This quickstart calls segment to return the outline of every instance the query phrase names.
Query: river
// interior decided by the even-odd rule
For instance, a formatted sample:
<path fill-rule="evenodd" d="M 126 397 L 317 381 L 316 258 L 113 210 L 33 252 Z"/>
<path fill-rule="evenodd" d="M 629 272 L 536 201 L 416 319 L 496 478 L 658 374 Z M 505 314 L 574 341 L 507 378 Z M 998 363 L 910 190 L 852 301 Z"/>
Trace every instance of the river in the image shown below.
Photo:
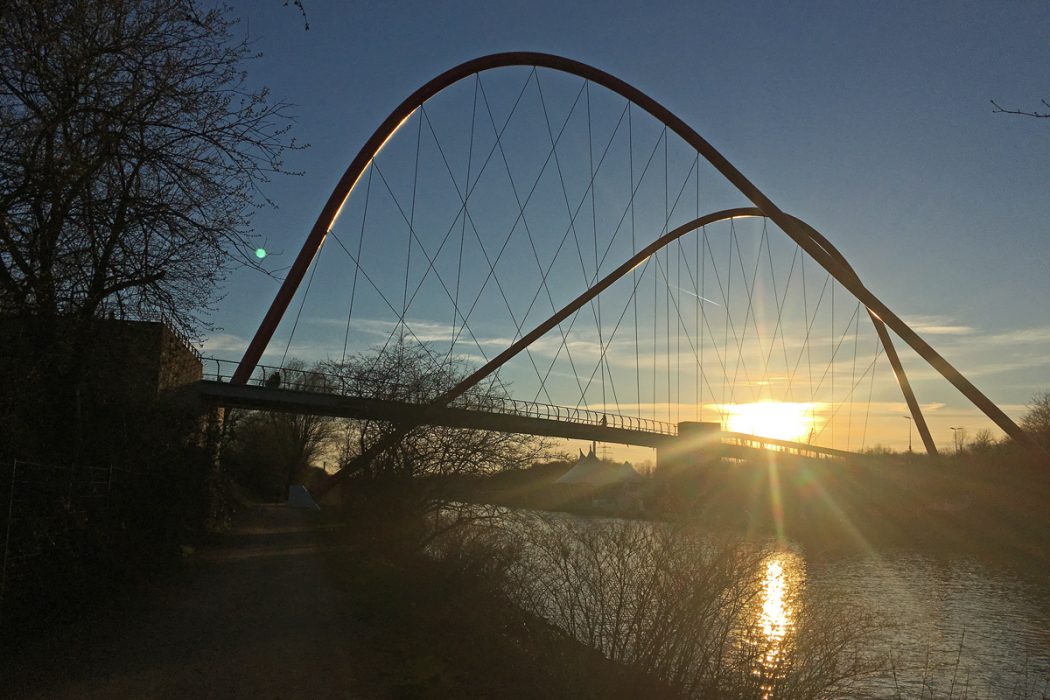
<path fill-rule="evenodd" d="M 750 602 L 740 610 L 764 639 L 759 666 L 774 666 L 780 654 L 791 654 L 799 603 L 803 598 L 835 600 L 841 623 L 870 624 L 870 633 L 864 637 L 865 659 L 876 668 L 862 676 L 842 697 L 963 698 L 1050 698 L 1050 573 L 1019 574 L 969 556 L 936 556 L 909 550 L 870 551 L 865 554 L 807 557 L 798 546 L 763 546 Z M 585 589 L 582 599 L 591 601 L 619 596 L 622 606 L 624 569 L 646 567 L 650 559 L 616 555 L 586 542 L 579 548 L 593 563 L 567 571 L 564 542 L 585 532 L 628 527 L 658 532 L 665 524 L 558 514 L 535 515 L 540 521 L 561 529 L 552 546 L 526 536 L 526 552 L 542 578 L 544 569 L 574 583 L 544 590 L 531 599 L 551 621 L 565 626 L 565 601 L 547 605 L 549 597 L 561 597 L 564 587 Z M 601 630 L 614 623 L 580 623 L 578 610 L 572 613 L 573 634 L 608 653 L 622 646 L 622 640 L 610 642 Z M 536 564 L 549 554 L 562 559 L 555 563 Z M 580 590 L 573 590 L 572 601 L 580 602 Z M 598 587 L 620 586 L 596 593 Z M 608 569 L 597 576 L 593 567 Z M 606 606 L 606 601 L 584 604 Z M 640 579 L 630 586 L 641 587 Z"/>
<path fill-rule="evenodd" d="M 873 641 L 890 662 L 890 667 L 870 677 L 864 688 L 875 696 L 934 697 L 1045 698 L 1050 694 L 1050 590 L 1047 575 L 1024 577 L 967 557 L 935 557 L 911 551 L 894 551 L 813 561 L 798 555 L 785 556 L 788 588 L 816 587 L 843 595 L 859 609 L 876 612 L 885 623 Z"/>

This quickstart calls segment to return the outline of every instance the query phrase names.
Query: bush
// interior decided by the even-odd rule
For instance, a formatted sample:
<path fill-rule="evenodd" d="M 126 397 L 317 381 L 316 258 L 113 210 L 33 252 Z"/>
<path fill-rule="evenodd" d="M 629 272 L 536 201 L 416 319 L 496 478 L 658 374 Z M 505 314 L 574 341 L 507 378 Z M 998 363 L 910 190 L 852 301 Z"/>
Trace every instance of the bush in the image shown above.
<path fill-rule="evenodd" d="M 845 693 L 854 681 L 875 670 L 876 664 L 862 653 L 874 623 L 830 599 L 800 596 L 788 601 L 791 612 L 780 628 L 771 631 L 762 616 L 764 587 L 768 581 L 769 551 L 741 546 L 715 547 L 687 529 L 634 521 L 593 521 L 526 514 L 507 522 L 508 533 L 525 544 L 511 579 L 510 596 L 516 603 L 563 629 L 569 636 L 601 652 L 604 657 L 691 697 L 764 698 L 818 697 Z"/>

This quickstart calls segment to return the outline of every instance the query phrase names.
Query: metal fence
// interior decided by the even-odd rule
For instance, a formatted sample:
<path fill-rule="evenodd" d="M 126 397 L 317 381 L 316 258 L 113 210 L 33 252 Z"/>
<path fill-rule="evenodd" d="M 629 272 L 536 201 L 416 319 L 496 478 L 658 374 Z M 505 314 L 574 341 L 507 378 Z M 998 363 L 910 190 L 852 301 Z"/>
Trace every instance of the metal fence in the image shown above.
<path fill-rule="evenodd" d="M 394 382 L 377 382 L 373 379 L 308 369 L 258 365 L 247 381 L 249 385 L 363 398 L 372 398 L 423 404 L 434 400 L 436 396 L 423 395 L 416 386 Z M 668 435 L 677 435 L 678 426 L 674 423 L 629 416 L 583 408 L 517 400 L 500 395 L 469 392 L 448 403 L 449 407 L 527 417 Z M 203 359 L 205 381 L 230 382 L 238 362 L 207 357 Z"/>
<path fill-rule="evenodd" d="M 89 511 L 109 498 L 114 486 L 114 478 L 124 472 L 118 469 L 79 465 L 60 465 L 14 459 L 1 463 L 7 470 L 0 479 L 0 547 L 0 621 L 6 616 L 13 601 L 30 588 L 49 585 L 45 572 L 55 560 L 66 558 L 73 561 L 81 554 L 75 533 L 79 522 L 83 523 Z"/>

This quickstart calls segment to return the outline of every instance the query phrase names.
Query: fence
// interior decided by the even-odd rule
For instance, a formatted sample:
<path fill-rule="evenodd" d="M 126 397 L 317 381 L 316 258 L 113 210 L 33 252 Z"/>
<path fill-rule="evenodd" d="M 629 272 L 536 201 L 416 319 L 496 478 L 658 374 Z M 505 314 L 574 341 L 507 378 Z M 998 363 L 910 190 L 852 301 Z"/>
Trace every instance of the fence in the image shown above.
<path fill-rule="evenodd" d="M 108 500 L 113 489 L 115 476 L 123 475 L 123 470 L 79 465 L 58 465 L 14 459 L 7 463 L 8 471 L 0 480 L 0 547 L 0 622 L 10 615 L 12 604 L 28 591 L 54 585 L 46 577 L 54 571 L 56 561 L 75 561 L 83 555 L 82 540 L 77 535 L 90 510 Z"/>
<path fill-rule="evenodd" d="M 257 365 L 247 383 L 251 385 L 346 396 L 393 400 L 424 404 L 434 400 L 435 395 L 421 395 L 418 386 L 387 381 L 379 381 L 361 374 L 341 374 L 306 368 Z M 449 403 L 449 407 L 526 417 L 677 436 L 678 426 L 674 423 L 623 415 L 580 407 L 571 407 L 514 399 L 498 394 L 468 392 Z M 238 363 L 232 361 L 206 357 L 202 360 L 204 368 L 204 379 L 219 382 L 230 382 Z"/>

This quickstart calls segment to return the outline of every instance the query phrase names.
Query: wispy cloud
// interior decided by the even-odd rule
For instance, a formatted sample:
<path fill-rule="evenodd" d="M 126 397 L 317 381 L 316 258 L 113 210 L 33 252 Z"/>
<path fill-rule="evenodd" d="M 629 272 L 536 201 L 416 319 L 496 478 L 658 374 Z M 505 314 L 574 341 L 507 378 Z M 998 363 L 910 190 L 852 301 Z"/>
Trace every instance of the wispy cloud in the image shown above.
<path fill-rule="evenodd" d="M 921 335 L 948 335 L 952 336 L 969 335 L 976 332 L 973 327 L 957 324 L 950 317 L 939 315 L 918 315 L 904 317 L 903 320 L 917 333 Z"/>
<path fill-rule="evenodd" d="M 985 344 L 1010 346 L 1040 344 L 1050 343 L 1050 326 L 1038 326 L 1036 327 L 1018 329 L 981 336 L 980 341 Z"/>
<path fill-rule="evenodd" d="M 201 353 L 206 356 L 221 356 L 223 357 L 235 355 L 239 356 L 243 353 L 248 343 L 244 338 L 236 334 L 222 332 L 214 334 L 208 337 L 200 346 Z"/>

